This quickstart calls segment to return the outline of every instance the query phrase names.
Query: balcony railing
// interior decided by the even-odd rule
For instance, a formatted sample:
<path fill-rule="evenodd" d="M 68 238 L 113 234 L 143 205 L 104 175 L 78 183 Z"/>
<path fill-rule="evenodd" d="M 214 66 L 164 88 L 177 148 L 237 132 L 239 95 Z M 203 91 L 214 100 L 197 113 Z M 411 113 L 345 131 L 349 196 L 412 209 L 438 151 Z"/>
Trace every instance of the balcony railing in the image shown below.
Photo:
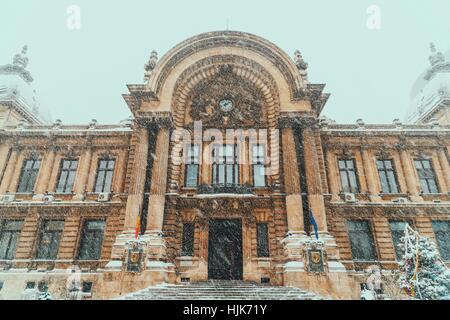
<path fill-rule="evenodd" d="M 203 184 L 205 185 L 199 185 L 198 189 L 198 193 L 201 194 L 215 194 L 219 193 L 240 194 L 253 194 L 253 187 L 250 185 L 225 184 L 220 184 L 208 185 Z"/>

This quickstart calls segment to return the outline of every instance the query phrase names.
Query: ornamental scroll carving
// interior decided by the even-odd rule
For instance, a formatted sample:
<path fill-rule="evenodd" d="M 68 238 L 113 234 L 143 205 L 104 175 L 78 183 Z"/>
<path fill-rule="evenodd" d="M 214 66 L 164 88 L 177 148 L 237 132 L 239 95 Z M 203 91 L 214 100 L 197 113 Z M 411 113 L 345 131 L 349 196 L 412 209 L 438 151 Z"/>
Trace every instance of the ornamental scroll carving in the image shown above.
<path fill-rule="evenodd" d="M 199 83 L 193 90 L 193 97 L 189 114 L 193 121 L 202 121 L 203 126 L 218 128 L 225 127 L 229 128 L 236 127 L 243 127 L 258 126 L 263 123 L 263 108 L 264 98 L 261 92 L 247 80 L 240 77 L 233 73 L 231 65 L 226 64 L 221 66 L 219 72 L 214 78 Z M 219 104 L 224 99 L 232 101 L 233 107 L 229 110 L 223 110 Z"/>

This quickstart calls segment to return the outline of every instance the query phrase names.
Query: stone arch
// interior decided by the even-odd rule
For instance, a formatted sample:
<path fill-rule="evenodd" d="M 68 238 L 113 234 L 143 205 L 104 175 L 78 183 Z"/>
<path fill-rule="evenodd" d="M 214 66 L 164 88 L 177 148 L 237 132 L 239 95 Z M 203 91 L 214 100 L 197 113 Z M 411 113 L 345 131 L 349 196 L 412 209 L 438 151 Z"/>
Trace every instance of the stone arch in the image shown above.
<path fill-rule="evenodd" d="M 179 74 L 200 60 L 215 55 L 232 55 L 245 57 L 261 65 L 271 74 L 275 81 L 280 94 L 280 100 L 284 103 L 288 103 L 298 97 L 300 93 L 306 86 L 296 66 L 290 57 L 278 47 L 274 44 L 260 37 L 248 33 L 232 31 L 218 31 L 206 33 L 187 39 L 176 46 L 163 56 L 158 63 L 152 73 L 146 86 L 146 90 L 152 92 L 157 99 L 161 102 L 163 109 L 167 109 L 171 101 L 175 83 Z"/>
<path fill-rule="evenodd" d="M 277 85 L 270 73 L 257 63 L 244 57 L 231 55 L 216 55 L 200 60 L 185 70 L 179 77 L 175 85 L 172 98 L 172 113 L 175 126 L 180 127 L 184 125 L 187 104 L 189 96 L 197 84 L 215 77 L 220 71 L 221 66 L 225 65 L 230 66 L 231 72 L 236 76 L 249 82 L 262 93 L 264 99 L 268 126 L 272 127 L 276 125 L 276 120 L 279 115 L 280 109 L 280 103 Z"/>

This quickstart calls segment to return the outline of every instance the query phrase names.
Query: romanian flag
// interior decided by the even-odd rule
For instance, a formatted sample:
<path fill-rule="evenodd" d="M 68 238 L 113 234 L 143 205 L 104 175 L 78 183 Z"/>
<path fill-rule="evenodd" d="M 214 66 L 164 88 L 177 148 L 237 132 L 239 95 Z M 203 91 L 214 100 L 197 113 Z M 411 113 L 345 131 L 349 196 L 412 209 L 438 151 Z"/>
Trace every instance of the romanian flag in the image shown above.
<path fill-rule="evenodd" d="M 138 214 L 136 225 L 135 234 L 135 239 L 139 239 L 138 238 L 140 234 L 141 224 L 141 220 L 140 207 L 139 205 Z"/>
<path fill-rule="evenodd" d="M 314 218 L 312 210 L 310 209 L 309 213 L 309 217 L 310 223 L 314 228 L 314 230 L 315 236 L 317 240 L 319 239 L 318 230 L 318 226 Z"/>

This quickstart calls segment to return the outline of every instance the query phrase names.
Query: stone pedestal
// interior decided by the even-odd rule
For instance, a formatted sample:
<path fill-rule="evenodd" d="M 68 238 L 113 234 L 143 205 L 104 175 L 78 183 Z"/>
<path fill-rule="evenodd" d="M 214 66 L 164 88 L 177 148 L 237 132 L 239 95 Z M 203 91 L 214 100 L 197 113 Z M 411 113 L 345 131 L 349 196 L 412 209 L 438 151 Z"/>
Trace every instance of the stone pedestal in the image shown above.
<path fill-rule="evenodd" d="M 339 256 L 336 243 L 333 237 L 327 233 L 321 233 L 318 241 L 305 235 L 297 234 L 289 234 L 283 241 L 285 247 L 286 261 L 282 268 L 283 281 L 283 285 L 288 286 L 293 286 L 320 294 L 324 297 L 328 297 L 344 299 L 357 299 L 359 294 L 359 289 L 358 284 L 351 279 L 347 274 L 344 266 L 339 260 Z"/>

